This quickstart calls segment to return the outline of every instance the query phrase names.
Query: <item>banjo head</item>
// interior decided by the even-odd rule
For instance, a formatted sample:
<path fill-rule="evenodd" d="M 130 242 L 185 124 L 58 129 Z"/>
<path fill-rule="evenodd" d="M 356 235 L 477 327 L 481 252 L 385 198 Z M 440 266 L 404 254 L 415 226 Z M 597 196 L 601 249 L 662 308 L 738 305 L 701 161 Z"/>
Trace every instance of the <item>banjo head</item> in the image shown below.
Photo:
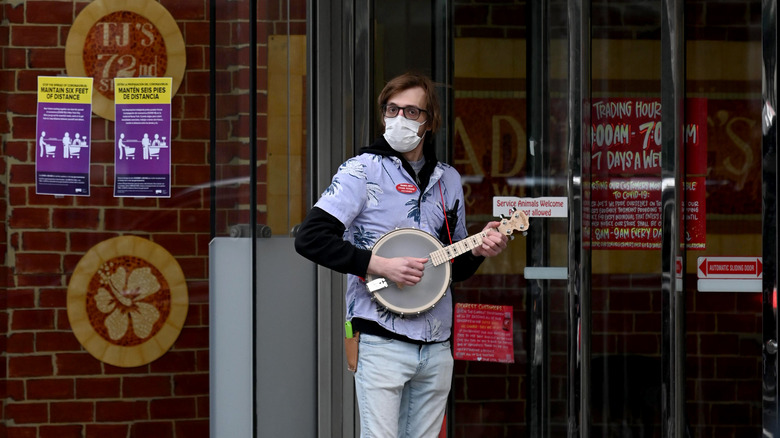
<path fill-rule="evenodd" d="M 444 296 L 451 281 L 451 266 L 449 262 L 435 266 L 429 261 L 425 266 L 423 278 L 416 286 L 400 286 L 388 280 L 388 287 L 373 292 L 373 298 L 388 310 L 401 316 L 419 314 L 430 309 Z M 442 248 L 438 240 L 426 232 L 417 229 L 401 228 L 390 232 L 380 238 L 373 247 L 372 253 L 388 258 L 397 257 L 409 257 L 429 258 L 429 254 Z M 374 280 L 375 276 L 367 275 L 367 281 Z"/>

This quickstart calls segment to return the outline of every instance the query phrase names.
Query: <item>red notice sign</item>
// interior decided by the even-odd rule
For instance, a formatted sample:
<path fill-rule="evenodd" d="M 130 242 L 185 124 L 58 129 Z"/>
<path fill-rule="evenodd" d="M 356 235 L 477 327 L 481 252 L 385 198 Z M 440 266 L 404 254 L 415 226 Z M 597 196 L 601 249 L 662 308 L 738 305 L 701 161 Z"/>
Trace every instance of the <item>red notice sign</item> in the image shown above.
<path fill-rule="evenodd" d="M 697 260 L 697 273 L 699 279 L 758 279 L 762 278 L 762 257 L 699 257 Z"/>
<path fill-rule="evenodd" d="M 512 316 L 512 306 L 458 303 L 455 310 L 454 331 L 454 359 L 460 360 L 487 361 L 505 363 L 514 363 Z"/>

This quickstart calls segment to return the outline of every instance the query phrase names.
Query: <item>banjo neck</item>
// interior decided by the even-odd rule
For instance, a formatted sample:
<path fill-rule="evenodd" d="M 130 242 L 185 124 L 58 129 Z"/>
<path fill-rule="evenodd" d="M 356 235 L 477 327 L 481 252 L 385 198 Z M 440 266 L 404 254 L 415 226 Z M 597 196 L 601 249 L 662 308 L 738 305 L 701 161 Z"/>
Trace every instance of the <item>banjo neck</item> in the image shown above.
<path fill-rule="evenodd" d="M 453 259 L 458 256 L 477 247 L 483 243 L 485 237 L 487 236 L 488 230 L 483 230 L 482 232 L 475 234 L 441 249 L 430 253 L 429 256 L 431 262 L 434 266 L 438 266 L 441 264 Z"/>
<path fill-rule="evenodd" d="M 434 266 L 438 266 L 456 257 L 481 245 L 490 230 L 486 229 L 478 233 L 438 250 L 434 251 L 429 254 L 430 261 Z M 529 223 L 527 215 L 521 211 L 512 208 L 510 218 L 502 218 L 498 227 L 494 230 L 505 236 L 511 237 L 513 230 L 519 230 L 524 232 L 529 228 Z"/>

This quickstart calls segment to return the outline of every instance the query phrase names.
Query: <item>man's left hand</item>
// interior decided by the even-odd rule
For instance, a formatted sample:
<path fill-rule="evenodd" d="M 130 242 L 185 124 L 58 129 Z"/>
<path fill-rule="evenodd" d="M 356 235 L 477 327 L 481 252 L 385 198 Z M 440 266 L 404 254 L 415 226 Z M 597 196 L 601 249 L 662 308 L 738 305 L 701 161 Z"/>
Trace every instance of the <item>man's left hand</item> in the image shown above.
<path fill-rule="evenodd" d="M 472 249 L 472 253 L 477 256 L 492 257 L 501 253 L 507 246 L 508 237 L 499 233 L 496 229 L 500 224 L 498 221 L 492 221 L 487 224 L 485 228 L 487 234 L 484 238 L 482 244 Z"/>

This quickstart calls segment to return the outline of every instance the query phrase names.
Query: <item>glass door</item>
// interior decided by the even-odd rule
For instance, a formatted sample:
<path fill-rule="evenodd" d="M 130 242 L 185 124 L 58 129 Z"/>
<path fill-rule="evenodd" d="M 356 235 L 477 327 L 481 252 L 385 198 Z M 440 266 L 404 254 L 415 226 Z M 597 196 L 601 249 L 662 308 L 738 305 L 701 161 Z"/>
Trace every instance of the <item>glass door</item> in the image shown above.
<path fill-rule="evenodd" d="M 441 83 L 448 118 L 437 152 L 462 173 L 470 233 L 514 204 L 532 216 L 529 234 L 516 238 L 500 257 L 487 261 L 472 278 L 454 286 L 455 303 L 503 309 L 509 317 L 509 359 L 471 357 L 455 344 L 456 367 L 446 433 L 451 437 L 585 436 L 756 436 L 776 433 L 776 297 L 774 82 L 774 38 L 775 1 L 750 2 L 623 1 L 395 2 L 377 0 L 352 12 L 368 18 L 369 45 L 355 32 L 357 66 L 355 85 L 354 142 L 344 142 L 357 148 L 374 133 L 371 98 L 388 78 L 404 70 L 423 70 Z"/>
<path fill-rule="evenodd" d="M 760 2 L 747 2 L 740 4 L 707 4 L 706 15 L 696 15 L 696 8 L 690 8 L 686 17 L 686 102 L 685 238 L 686 332 L 685 379 L 687 428 L 692 436 L 762 436 L 762 322 L 768 322 L 762 314 L 762 275 L 774 273 L 775 268 L 764 265 L 762 255 L 768 248 L 767 234 L 761 225 L 767 217 L 762 204 L 762 87 L 762 35 Z"/>

